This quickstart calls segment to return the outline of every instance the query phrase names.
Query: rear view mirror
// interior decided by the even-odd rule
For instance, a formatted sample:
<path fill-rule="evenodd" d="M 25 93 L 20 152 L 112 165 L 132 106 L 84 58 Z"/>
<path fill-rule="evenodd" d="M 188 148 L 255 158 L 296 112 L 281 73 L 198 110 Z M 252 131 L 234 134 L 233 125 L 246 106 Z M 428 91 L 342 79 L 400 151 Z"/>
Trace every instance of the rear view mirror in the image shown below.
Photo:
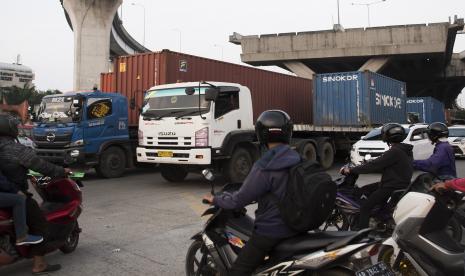
<path fill-rule="evenodd" d="M 219 93 L 218 89 L 214 88 L 208 88 L 205 93 L 205 100 L 208 101 L 216 101 L 216 100 L 218 97 Z"/>
<path fill-rule="evenodd" d="M 209 181 L 213 181 L 215 177 L 214 176 L 212 171 L 208 169 L 204 169 L 203 171 L 202 169 L 202 174 L 205 178 L 206 179 Z"/>
<path fill-rule="evenodd" d="M 193 95 L 195 92 L 195 88 L 191 87 L 189 87 L 185 89 L 186 96 L 187 95 Z"/>
<path fill-rule="evenodd" d="M 81 108 L 81 104 L 79 100 L 80 99 L 73 99 L 73 107 L 77 108 Z"/>

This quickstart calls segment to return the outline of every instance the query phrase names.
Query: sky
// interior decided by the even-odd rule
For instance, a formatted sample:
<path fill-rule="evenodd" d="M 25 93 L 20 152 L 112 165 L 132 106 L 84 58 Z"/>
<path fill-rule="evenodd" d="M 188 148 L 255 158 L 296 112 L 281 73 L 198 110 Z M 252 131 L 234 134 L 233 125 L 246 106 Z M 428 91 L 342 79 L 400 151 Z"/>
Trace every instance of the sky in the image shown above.
<path fill-rule="evenodd" d="M 155 51 L 166 49 L 217 59 L 222 59 L 229 62 L 240 63 L 241 47 L 228 42 L 229 35 L 235 32 L 245 35 L 323 30 L 332 28 L 333 23 L 337 23 L 337 0 L 237 0 L 233 1 L 219 0 L 172 0 L 168 1 L 146 0 L 124 0 L 122 6 L 118 11 L 128 32 L 137 40 L 143 43 L 144 11 L 145 9 L 145 47 Z M 34 83 L 41 90 L 50 89 L 71 90 L 73 83 L 73 34 L 67 23 L 59 0 L 2 0 L 0 6 L 0 62 L 15 62 L 17 54 L 21 54 L 22 63 L 32 68 L 36 75 Z M 445 22 L 455 15 L 465 18 L 465 0 L 387 0 L 370 6 L 371 27 L 378 26 Z M 363 4 L 377 1 L 351 0 L 340 0 L 340 15 L 341 23 L 345 28 L 364 27 L 368 25 L 367 6 L 351 4 Z M 457 36 L 454 52 L 465 51 L 465 33 Z"/>

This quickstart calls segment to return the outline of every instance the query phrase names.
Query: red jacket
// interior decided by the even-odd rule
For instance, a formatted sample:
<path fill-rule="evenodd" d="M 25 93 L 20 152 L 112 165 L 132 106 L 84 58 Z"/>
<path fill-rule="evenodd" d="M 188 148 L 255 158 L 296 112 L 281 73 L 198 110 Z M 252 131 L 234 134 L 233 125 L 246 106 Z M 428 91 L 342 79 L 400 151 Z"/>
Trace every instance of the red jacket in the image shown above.
<path fill-rule="evenodd" d="M 445 182 L 445 186 L 450 189 L 457 190 L 463 192 L 465 192 L 465 178 L 460 178 L 456 179 L 448 181 Z"/>

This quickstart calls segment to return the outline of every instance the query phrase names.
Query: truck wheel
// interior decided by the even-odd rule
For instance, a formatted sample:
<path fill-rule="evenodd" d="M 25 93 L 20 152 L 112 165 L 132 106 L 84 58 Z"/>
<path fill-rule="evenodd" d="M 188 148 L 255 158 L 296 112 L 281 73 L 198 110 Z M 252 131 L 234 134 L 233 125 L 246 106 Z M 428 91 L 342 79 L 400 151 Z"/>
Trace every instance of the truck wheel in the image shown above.
<path fill-rule="evenodd" d="M 308 142 L 300 146 L 298 150 L 298 153 L 309 161 L 316 161 L 317 159 L 317 155 L 315 147 L 312 143 Z"/>
<path fill-rule="evenodd" d="M 104 151 L 100 158 L 100 162 L 96 169 L 97 173 L 101 176 L 105 178 L 116 178 L 122 176 L 126 167 L 126 160 L 124 151 L 122 149 L 115 147 L 110 147 Z"/>
<path fill-rule="evenodd" d="M 188 172 L 183 166 L 175 165 L 161 165 L 160 168 L 162 177 L 166 180 L 170 182 L 180 182 L 184 180 L 188 174 Z"/>
<path fill-rule="evenodd" d="M 243 182 L 249 173 L 253 165 L 253 159 L 250 153 L 246 149 L 242 148 L 236 148 L 233 153 L 230 160 L 229 159 L 227 163 L 225 169 L 225 174 L 227 178 L 228 178 L 230 182 L 235 183 Z"/>
<path fill-rule="evenodd" d="M 330 168 L 333 164 L 334 160 L 334 150 L 330 142 L 324 142 L 321 149 L 320 159 L 320 163 L 323 168 L 326 169 Z"/>

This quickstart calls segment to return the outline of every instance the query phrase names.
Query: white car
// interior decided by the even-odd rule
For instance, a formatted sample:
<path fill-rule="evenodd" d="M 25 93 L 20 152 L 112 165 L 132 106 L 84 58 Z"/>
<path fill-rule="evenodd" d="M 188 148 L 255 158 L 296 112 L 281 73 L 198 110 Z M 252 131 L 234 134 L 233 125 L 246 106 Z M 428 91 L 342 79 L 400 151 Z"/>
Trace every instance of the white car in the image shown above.
<path fill-rule="evenodd" d="M 449 136 L 448 140 L 449 142 L 452 146 L 454 148 L 455 156 L 460 157 L 465 157 L 465 125 L 455 125 L 449 127 Z"/>
<path fill-rule="evenodd" d="M 361 164 L 362 160 L 364 160 L 365 155 L 369 154 L 373 158 L 377 158 L 389 149 L 388 145 L 381 140 L 381 127 L 374 129 L 353 145 L 350 154 L 351 162 L 357 165 Z M 428 125 L 424 124 L 417 124 L 415 125 L 402 125 L 408 133 L 406 139 L 402 142 L 404 143 L 413 145 L 413 154 L 414 160 L 420 160 L 429 158 L 433 152 L 434 148 L 429 139 L 426 132 Z"/>

